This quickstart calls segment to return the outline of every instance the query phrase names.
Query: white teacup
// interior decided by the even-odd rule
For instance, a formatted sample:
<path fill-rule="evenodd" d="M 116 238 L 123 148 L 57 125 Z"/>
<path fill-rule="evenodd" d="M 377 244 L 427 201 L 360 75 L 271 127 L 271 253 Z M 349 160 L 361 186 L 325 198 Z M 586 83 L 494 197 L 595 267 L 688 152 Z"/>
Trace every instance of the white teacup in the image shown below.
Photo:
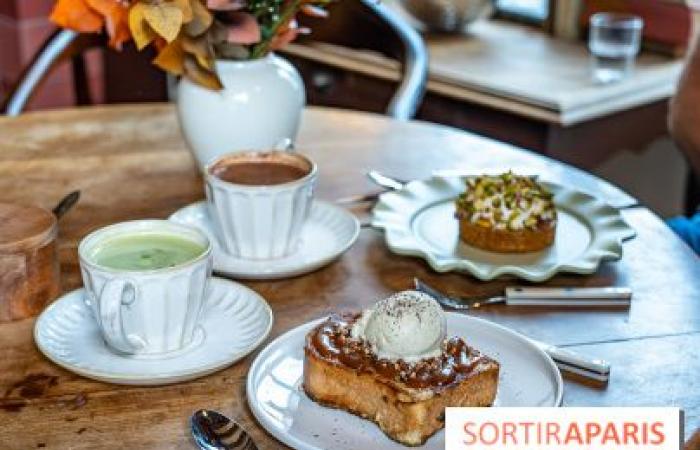
<path fill-rule="evenodd" d="M 86 292 L 85 301 L 92 310 L 106 342 L 113 349 L 126 354 L 153 355 L 162 355 L 180 350 L 192 344 L 205 298 L 206 287 L 212 271 L 212 246 L 206 236 L 198 230 L 163 220 L 139 220 L 115 224 L 93 232 L 82 240 L 78 249 L 82 276 Z M 140 242 L 152 242 L 165 238 L 190 243 L 192 258 L 167 267 L 150 269 L 109 266 L 100 258 L 106 248 L 127 248 L 130 239 L 136 239 Z M 148 258 L 148 253 L 144 252 L 143 258 Z"/>
<path fill-rule="evenodd" d="M 221 245 L 228 254 L 239 258 L 260 260 L 279 258 L 289 255 L 297 249 L 303 225 L 308 217 L 312 203 L 313 190 L 317 177 L 317 166 L 307 158 L 297 153 L 281 151 L 245 152 L 227 154 L 213 161 L 205 169 L 206 190 L 210 214 L 217 229 Z"/>

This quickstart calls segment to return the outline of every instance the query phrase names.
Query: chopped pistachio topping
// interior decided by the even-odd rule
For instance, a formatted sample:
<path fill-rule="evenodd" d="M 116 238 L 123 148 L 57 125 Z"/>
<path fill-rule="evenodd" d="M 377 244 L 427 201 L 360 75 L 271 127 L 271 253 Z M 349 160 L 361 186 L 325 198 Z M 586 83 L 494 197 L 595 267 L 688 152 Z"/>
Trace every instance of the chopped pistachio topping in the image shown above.
<path fill-rule="evenodd" d="M 486 175 L 468 178 L 465 183 L 467 189 L 456 199 L 457 211 L 457 216 L 480 226 L 507 230 L 537 229 L 542 226 L 553 226 L 556 222 L 556 210 L 552 200 L 552 194 L 539 184 L 534 177 L 519 176 L 509 172 L 497 176 Z"/>

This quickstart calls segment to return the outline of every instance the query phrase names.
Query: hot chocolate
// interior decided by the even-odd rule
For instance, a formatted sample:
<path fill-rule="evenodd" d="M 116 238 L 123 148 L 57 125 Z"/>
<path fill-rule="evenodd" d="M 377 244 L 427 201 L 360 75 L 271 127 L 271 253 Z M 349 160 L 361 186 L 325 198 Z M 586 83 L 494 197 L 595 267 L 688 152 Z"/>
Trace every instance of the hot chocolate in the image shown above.
<path fill-rule="evenodd" d="M 301 179 L 310 173 L 312 165 L 305 160 L 285 152 L 273 151 L 269 152 L 244 153 L 232 155 L 219 161 L 209 168 L 211 174 L 224 181 L 234 184 L 256 186 L 275 185 L 287 183 Z"/>

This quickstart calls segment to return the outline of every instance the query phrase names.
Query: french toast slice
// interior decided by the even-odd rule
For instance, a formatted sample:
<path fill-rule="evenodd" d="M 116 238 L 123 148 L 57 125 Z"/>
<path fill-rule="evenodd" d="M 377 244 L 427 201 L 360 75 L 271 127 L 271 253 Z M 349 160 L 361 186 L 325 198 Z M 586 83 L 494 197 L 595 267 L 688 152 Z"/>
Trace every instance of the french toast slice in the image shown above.
<path fill-rule="evenodd" d="M 338 408 L 375 422 L 385 434 L 394 440 L 408 446 L 422 445 L 427 439 L 444 426 L 444 414 L 446 406 L 471 407 L 491 406 L 496 396 L 499 371 L 499 363 L 467 346 L 473 357 L 467 370 L 448 383 L 435 383 L 435 385 L 415 388 L 397 377 L 390 377 L 380 369 L 374 370 L 366 366 L 354 367 L 330 355 L 324 355 L 314 343 L 312 337 L 315 329 L 306 337 L 303 388 L 311 399 L 325 406 Z"/>

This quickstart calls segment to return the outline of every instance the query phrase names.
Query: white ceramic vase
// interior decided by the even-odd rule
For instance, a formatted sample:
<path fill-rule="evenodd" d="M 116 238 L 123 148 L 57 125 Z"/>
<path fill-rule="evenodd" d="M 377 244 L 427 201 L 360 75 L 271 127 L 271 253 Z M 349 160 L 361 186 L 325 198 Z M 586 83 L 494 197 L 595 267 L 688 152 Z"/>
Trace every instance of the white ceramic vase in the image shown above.
<path fill-rule="evenodd" d="M 177 109 L 183 135 L 201 170 L 213 159 L 227 153 L 246 150 L 268 150 L 295 141 L 305 101 L 305 94 L 303 82 L 298 72 L 288 61 L 273 54 L 263 58 L 249 61 L 217 60 L 216 70 L 224 86 L 222 91 L 212 91 L 197 85 L 185 78 L 178 85 Z"/>

